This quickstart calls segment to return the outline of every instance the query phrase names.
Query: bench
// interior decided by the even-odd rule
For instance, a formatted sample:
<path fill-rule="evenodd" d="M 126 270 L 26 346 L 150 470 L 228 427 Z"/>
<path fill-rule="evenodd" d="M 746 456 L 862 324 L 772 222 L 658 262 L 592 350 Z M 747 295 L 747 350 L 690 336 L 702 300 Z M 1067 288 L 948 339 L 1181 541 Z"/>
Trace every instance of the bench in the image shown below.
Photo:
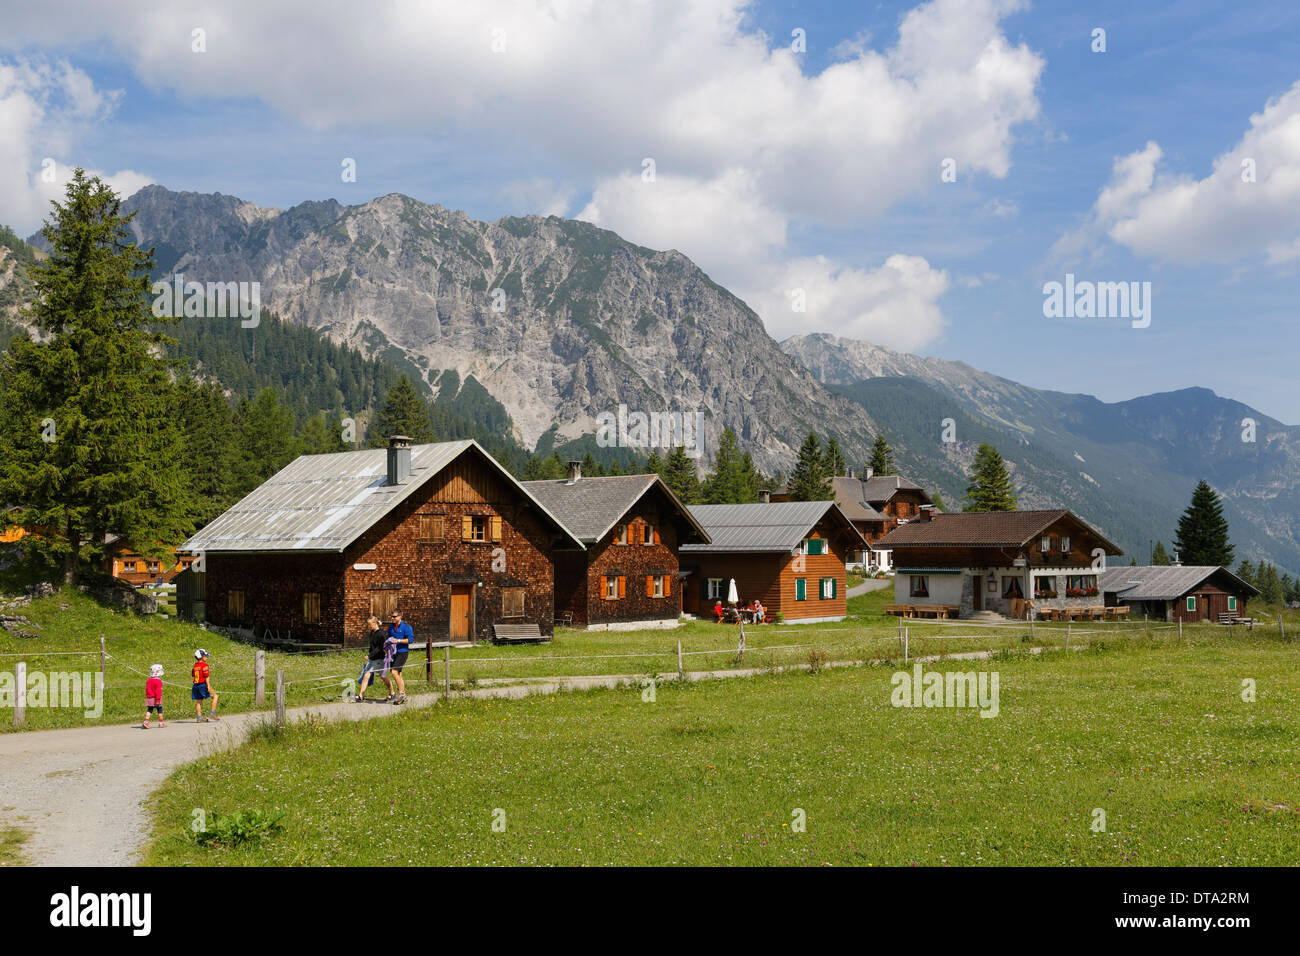
<path fill-rule="evenodd" d="M 551 638 L 540 633 L 540 627 L 536 624 L 493 624 L 494 642 L 499 643 L 536 643 L 549 642 Z"/>
<path fill-rule="evenodd" d="M 1108 620 L 1116 620 L 1127 619 L 1130 611 L 1130 607 L 1126 606 L 1105 607 L 1105 618 Z"/>
<path fill-rule="evenodd" d="M 886 615 L 893 615 L 906 618 L 914 616 L 915 612 L 914 606 L 910 605 L 885 605 L 882 610 Z"/>

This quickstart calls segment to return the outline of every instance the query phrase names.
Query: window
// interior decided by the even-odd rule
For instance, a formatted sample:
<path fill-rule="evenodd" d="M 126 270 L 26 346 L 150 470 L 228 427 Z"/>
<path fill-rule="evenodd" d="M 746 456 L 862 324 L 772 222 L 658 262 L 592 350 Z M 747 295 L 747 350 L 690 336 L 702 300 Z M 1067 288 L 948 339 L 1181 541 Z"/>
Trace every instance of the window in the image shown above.
<path fill-rule="evenodd" d="M 1095 596 L 1098 592 L 1096 574 L 1090 575 L 1070 575 L 1066 577 L 1067 583 L 1066 597 L 1078 597 Z"/>
<path fill-rule="evenodd" d="M 1190 596 L 1186 598 L 1186 610 L 1190 612 L 1195 612 L 1197 608 L 1197 600 L 1195 596 Z"/>
<path fill-rule="evenodd" d="M 124 570 L 128 572 L 134 572 L 136 568 L 136 561 L 125 561 L 124 564 Z"/>
<path fill-rule="evenodd" d="M 1237 611 L 1237 598 L 1230 596 L 1228 599 L 1227 606 L 1229 611 Z"/>
<path fill-rule="evenodd" d="M 657 598 L 669 596 L 670 592 L 669 576 L 661 574 L 647 576 L 646 583 L 646 593 L 647 597 Z"/>
<path fill-rule="evenodd" d="M 1070 544 L 1071 540 L 1069 536 L 1062 535 L 1060 539 L 1060 551 L 1067 554 L 1070 550 Z"/>
<path fill-rule="evenodd" d="M 310 625 L 320 623 L 321 619 L 320 600 L 320 596 L 319 592 L 304 592 L 302 602 L 304 623 Z"/>
<path fill-rule="evenodd" d="M 653 545 L 657 543 L 658 536 L 656 531 L 651 524 L 647 523 L 642 526 L 642 545 Z"/>
<path fill-rule="evenodd" d="M 439 543 L 443 541 L 445 536 L 445 515 L 419 515 L 419 539 L 421 543 Z"/>
<path fill-rule="evenodd" d="M 1040 542 L 1040 551 L 1044 553 L 1051 551 L 1051 537 L 1046 535 L 1041 537 Z"/>
<path fill-rule="evenodd" d="M 725 579 L 717 578 L 710 578 L 707 582 L 707 597 L 711 600 L 719 600 L 724 599 L 726 594 L 725 585 Z"/>
<path fill-rule="evenodd" d="M 806 601 L 806 579 L 802 578 L 795 578 L 795 601 Z"/>
<path fill-rule="evenodd" d="M 826 554 L 826 543 L 825 539 L 815 538 L 810 538 L 804 540 L 804 553 L 808 555 L 821 555 Z"/>
<path fill-rule="evenodd" d="M 389 616 L 397 609 L 398 589 L 384 589 L 370 591 L 370 613 L 382 622 L 387 623 Z"/>
<path fill-rule="evenodd" d="M 1038 599 L 1049 599 L 1057 597 L 1057 581 L 1056 576 L 1041 576 L 1036 579 L 1034 596 Z"/>
<path fill-rule="evenodd" d="M 626 592 L 625 587 L 625 576 L 606 576 L 602 577 L 602 586 L 601 591 L 602 595 L 605 600 L 616 600 L 625 597 Z"/>
<path fill-rule="evenodd" d="M 628 529 L 627 525 L 619 525 L 614 532 L 614 544 L 619 545 L 628 545 Z"/>
<path fill-rule="evenodd" d="M 910 578 L 910 597 L 929 597 L 928 584 L 928 576 L 922 575 L 912 575 Z"/>
<path fill-rule="evenodd" d="M 502 616 L 507 618 L 512 617 L 523 617 L 525 613 L 525 595 L 526 589 L 521 587 L 502 588 Z"/>
<path fill-rule="evenodd" d="M 243 619 L 245 612 L 245 592 L 241 589 L 230 589 L 227 594 L 227 610 L 228 616 L 237 619 Z"/>
<path fill-rule="evenodd" d="M 1023 598 L 1023 593 L 1021 584 L 1021 580 L 1019 576 L 1004 576 L 1002 597 L 1009 599 L 1018 599 Z"/>
<path fill-rule="evenodd" d="M 837 579 L 833 577 L 820 578 L 820 598 L 824 600 L 836 598 L 837 593 Z"/>

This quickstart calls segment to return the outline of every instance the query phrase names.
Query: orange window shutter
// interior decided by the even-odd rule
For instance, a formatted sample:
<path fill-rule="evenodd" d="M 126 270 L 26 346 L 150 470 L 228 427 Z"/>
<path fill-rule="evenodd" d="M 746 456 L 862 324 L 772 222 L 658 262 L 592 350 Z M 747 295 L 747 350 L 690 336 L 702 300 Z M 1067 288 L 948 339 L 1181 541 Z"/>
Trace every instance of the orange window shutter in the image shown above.
<path fill-rule="evenodd" d="M 609 595 L 608 580 L 609 582 L 608 576 L 602 576 L 600 579 L 600 595 L 602 599 L 608 599 Z"/>
<path fill-rule="evenodd" d="M 471 515 L 462 515 L 462 541 L 468 541 L 472 539 L 473 529 L 473 520 Z"/>
<path fill-rule="evenodd" d="M 491 516 L 490 522 L 491 528 L 491 540 L 500 542 L 502 538 L 502 520 L 500 516 Z"/>
<path fill-rule="evenodd" d="M 672 575 L 663 575 L 663 595 L 666 597 L 671 595 L 671 585 Z"/>
<path fill-rule="evenodd" d="M 617 580 L 617 593 L 619 598 L 624 598 L 626 595 L 626 580 L 625 576 L 619 576 Z"/>
<path fill-rule="evenodd" d="M 654 577 L 649 575 L 645 578 L 646 590 L 646 597 L 653 597 L 653 585 Z"/>
<path fill-rule="evenodd" d="M 653 544 L 657 546 L 660 544 L 660 538 L 659 533 L 656 527 L 653 532 Z"/>

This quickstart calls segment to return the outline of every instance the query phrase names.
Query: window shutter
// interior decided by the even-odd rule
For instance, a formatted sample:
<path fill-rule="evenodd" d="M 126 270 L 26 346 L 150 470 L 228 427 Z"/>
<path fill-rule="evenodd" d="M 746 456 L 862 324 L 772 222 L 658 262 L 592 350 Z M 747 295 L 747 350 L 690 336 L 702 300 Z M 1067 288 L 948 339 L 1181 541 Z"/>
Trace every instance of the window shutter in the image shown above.
<path fill-rule="evenodd" d="M 806 580 L 802 578 L 797 578 L 795 581 L 795 598 L 798 602 L 806 599 Z"/>
<path fill-rule="evenodd" d="M 671 596 L 671 583 L 673 576 L 671 573 L 664 576 L 663 593 L 665 597 Z"/>
<path fill-rule="evenodd" d="M 462 541 L 468 541 L 472 540 L 473 528 L 473 520 L 471 515 L 462 515 Z"/>
<path fill-rule="evenodd" d="M 653 533 L 653 544 L 657 546 L 660 544 L 660 536 L 658 530 L 656 526 Z"/>
<path fill-rule="evenodd" d="M 654 577 L 651 575 L 647 575 L 645 579 L 645 592 L 647 597 L 653 597 L 653 583 Z"/>
<path fill-rule="evenodd" d="M 502 537 L 502 520 L 500 516 L 493 515 L 490 519 L 490 526 L 491 540 L 497 542 L 501 541 Z"/>
<path fill-rule="evenodd" d="M 626 577 L 621 575 L 617 579 L 617 594 L 618 598 L 624 598 L 626 595 Z"/>

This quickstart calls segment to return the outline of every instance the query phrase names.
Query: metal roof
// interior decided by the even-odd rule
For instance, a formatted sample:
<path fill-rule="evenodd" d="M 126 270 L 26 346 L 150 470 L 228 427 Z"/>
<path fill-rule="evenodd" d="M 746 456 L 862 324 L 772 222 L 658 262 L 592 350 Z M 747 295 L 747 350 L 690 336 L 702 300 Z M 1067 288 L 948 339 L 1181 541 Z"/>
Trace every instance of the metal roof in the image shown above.
<path fill-rule="evenodd" d="M 708 544 L 687 544 L 680 547 L 682 553 L 742 552 L 772 552 L 793 551 L 820 520 L 829 512 L 834 512 L 849 532 L 866 546 L 865 542 L 834 501 L 822 501 L 740 504 L 694 505 L 689 510 L 703 527 L 712 541 Z"/>
<path fill-rule="evenodd" d="M 567 479 L 530 481 L 521 483 L 534 497 L 562 521 L 573 534 L 585 543 L 593 543 L 602 539 L 646 493 L 657 486 L 703 542 L 709 541 L 708 534 L 687 508 L 657 474 L 627 476 L 580 477 L 573 481 Z"/>
<path fill-rule="evenodd" d="M 900 490 L 911 490 L 920 491 L 927 502 L 933 501 L 920 485 L 899 475 L 875 475 L 869 478 L 861 479 L 855 478 L 849 480 L 858 481 L 862 484 L 862 499 L 869 503 L 885 503 Z"/>
<path fill-rule="evenodd" d="M 1099 576 L 1099 586 L 1103 592 L 1116 592 L 1122 600 L 1172 600 L 1181 597 L 1199 586 L 1217 572 L 1231 580 L 1225 583 L 1235 583 L 1242 593 L 1259 594 L 1257 589 L 1226 569 L 1218 566 L 1175 566 L 1160 566 L 1116 567 L 1106 569 Z"/>
<path fill-rule="evenodd" d="M 318 552 L 340 552 L 460 456 L 473 450 L 532 502 L 574 543 L 582 546 L 566 527 L 474 440 L 464 440 L 411 446 L 411 476 L 398 485 L 387 485 L 387 448 L 302 456 L 290 463 L 186 541 L 181 550 L 215 552 L 313 551 Z"/>
<path fill-rule="evenodd" d="M 887 516 L 872 506 L 864 496 L 866 484 L 861 479 L 839 476 L 831 479 L 832 489 L 836 503 L 851 521 L 882 522 L 889 520 Z"/>
<path fill-rule="evenodd" d="M 1023 548 L 1043 531 L 1066 516 L 1085 531 L 1096 537 L 1113 554 L 1123 553 L 1119 548 L 1086 523 L 1065 509 L 999 512 L 973 512 L 937 513 L 929 520 L 912 520 L 891 530 L 873 545 L 878 550 L 913 547 L 1008 547 Z"/>

